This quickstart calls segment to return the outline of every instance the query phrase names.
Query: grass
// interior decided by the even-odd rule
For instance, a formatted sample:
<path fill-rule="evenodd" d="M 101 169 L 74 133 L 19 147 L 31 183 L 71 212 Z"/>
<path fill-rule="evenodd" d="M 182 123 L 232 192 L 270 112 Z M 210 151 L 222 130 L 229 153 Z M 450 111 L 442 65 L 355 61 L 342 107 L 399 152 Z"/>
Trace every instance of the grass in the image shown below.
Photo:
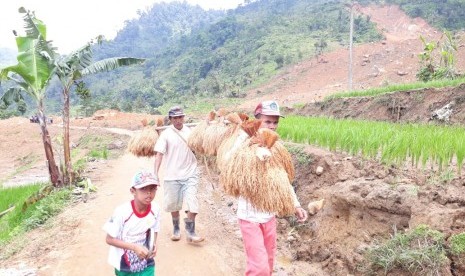
<path fill-rule="evenodd" d="M 398 84 L 364 90 L 347 91 L 333 94 L 324 98 L 324 102 L 332 99 L 353 97 L 376 96 L 388 93 L 402 91 L 406 91 L 425 88 L 438 88 L 450 86 L 457 86 L 465 82 L 465 78 L 460 78 L 452 80 L 437 80 L 429 82 L 415 82 L 403 84 Z"/>
<path fill-rule="evenodd" d="M 292 108 L 297 109 L 301 109 L 307 104 L 305 103 L 296 103 L 294 104 L 293 104 Z"/>
<path fill-rule="evenodd" d="M 71 190 L 65 188 L 57 190 L 53 190 L 48 196 L 36 201 L 29 200 L 40 192 L 41 188 L 46 187 L 50 183 L 36 183 L 31 185 L 12 187 L 0 189 L 0 210 L 4 210 L 12 206 L 16 206 L 13 210 L 0 218 L 0 246 L 5 244 L 13 238 L 27 231 L 44 224 L 48 219 L 61 211 L 66 205 L 71 195 Z M 24 211 L 23 206 L 26 202 L 31 202 Z"/>
<path fill-rule="evenodd" d="M 427 275 L 439 275 L 440 269 L 447 262 L 446 251 L 444 244 L 444 235 L 440 232 L 432 229 L 425 225 L 420 225 L 415 228 L 404 233 L 395 233 L 391 239 L 387 240 L 383 243 L 376 244 L 370 247 L 365 253 L 365 257 L 368 262 L 370 272 L 375 272 L 381 269 L 386 273 L 395 269 L 399 269 L 413 273 L 421 273 Z"/>
<path fill-rule="evenodd" d="M 113 141 L 111 137 L 93 134 L 88 134 L 81 137 L 78 142 L 79 147 L 71 150 L 71 154 L 73 165 L 73 169 L 77 174 L 77 179 L 80 179 L 81 174 L 84 172 L 87 166 L 88 162 L 94 161 L 97 159 L 107 159 L 112 157 L 112 153 L 108 149 L 108 145 Z"/>
<path fill-rule="evenodd" d="M 104 136 L 96 134 L 86 134 L 80 138 L 78 142 L 79 146 L 79 148 L 99 148 L 107 145 L 111 142 L 111 138 L 109 137 Z"/>
<path fill-rule="evenodd" d="M 113 142 L 113 137 L 109 136 L 105 136 L 94 134 L 89 134 L 82 136 L 79 140 L 78 145 L 79 143 L 79 148 L 73 149 L 72 153 L 72 157 L 79 159 L 80 156 L 86 155 L 90 157 L 104 159 L 108 159 L 110 154 L 108 149 L 108 145 Z"/>
<path fill-rule="evenodd" d="M 311 163 L 312 161 L 312 156 L 309 154 L 305 152 L 305 149 L 303 145 L 297 145 L 289 144 L 285 144 L 285 146 L 291 155 L 296 157 L 297 162 L 301 165 L 307 165 Z"/>
<path fill-rule="evenodd" d="M 99 149 L 93 149 L 89 152 L 88 156 L 93 158 L 102 159 L 108 159 L 108 150 L 105 146 L 105 148 Z"/>
<path fill-rule="evenodd" d="M 455 255 L 461 255 L 465 254 L 465 232 L 461 232 L 463 233 L 456 234 L 451 236 L 449 240 L 450 244 L 450 249 L 452 254 Z"/>

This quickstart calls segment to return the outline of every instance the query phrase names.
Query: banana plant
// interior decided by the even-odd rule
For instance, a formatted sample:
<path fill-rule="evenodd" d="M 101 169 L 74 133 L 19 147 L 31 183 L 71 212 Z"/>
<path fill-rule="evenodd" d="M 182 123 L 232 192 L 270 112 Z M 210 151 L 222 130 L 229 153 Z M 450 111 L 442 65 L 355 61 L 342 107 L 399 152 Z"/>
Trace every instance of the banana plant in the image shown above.
<path fill-rule="evenodd" d="M 96 43 L 100 44 L 103 36 L 99 36 L 93 40 L 92 40 L 82 47 L 66 56 L 61 57 L 57 60 L 55 65 L 56 69 L 55 73 L 62 85 L 63 103 L 63 147 L 65 167 L 64 174 L 64 181 L 66 184 L 74 182 L 74 176 L 72 168 L 70 152 L 69 129 L 70 91 L 71 93 L 72 86 L 85 76 L 101 72 L 110 71 L 120 67 L 143 63 L 146 59 L 142 59 L 127 57 L 119 57 L 109 58 L 93 62 L 93 55 L 92 48 Z"/>
<path fill-rule="evenodd" d="M 17 99 L 24 94 L 28 95 L 33 99 L 37 106 L 38 115 L 48 168 L 50 176 L 50 180 L 54 186 L 60 186 L 64 183 L 61 174 L 56 164 L 54 157 L 51 140 L 47 127 L 47 123 L 45 119 L 45 114 L 44 101 L 46 89 L 55 71 L 55 65 L 54 61 L 57 54 L 51 42 L 46 40 L 46 25 L 40 20 L 36 18 L 34 12 L 31 12 L 21 7 L 19 13 L 24 14 L 25 30 L 25 36 L 17 36 L 16 41 L 18 52 L 16 65 L 10 66 L 0 69 L 0 81 L 9 80 L 14 82 L 15 86 L 10 88 L 0 97 L 0 101 L 7 103 L 12 99 Z"/>

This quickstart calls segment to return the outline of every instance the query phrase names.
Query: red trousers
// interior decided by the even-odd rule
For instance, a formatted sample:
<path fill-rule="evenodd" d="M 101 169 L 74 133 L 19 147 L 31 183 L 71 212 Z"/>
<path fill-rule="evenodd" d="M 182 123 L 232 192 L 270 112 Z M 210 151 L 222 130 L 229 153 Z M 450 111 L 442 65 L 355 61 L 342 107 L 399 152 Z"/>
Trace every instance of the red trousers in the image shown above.
<path fill-rule="evenodd" d="M 276 218 L 272 218 L 269 222 L 263 223 L 257 223 L 239 219 L 239 223 L 242 235 L 243 242 L 247 258 L 247 265 L 245 273 L 246 276 L 270 276 L 273 271 L 274 260 L 277 246 L 276 245 Z"/>

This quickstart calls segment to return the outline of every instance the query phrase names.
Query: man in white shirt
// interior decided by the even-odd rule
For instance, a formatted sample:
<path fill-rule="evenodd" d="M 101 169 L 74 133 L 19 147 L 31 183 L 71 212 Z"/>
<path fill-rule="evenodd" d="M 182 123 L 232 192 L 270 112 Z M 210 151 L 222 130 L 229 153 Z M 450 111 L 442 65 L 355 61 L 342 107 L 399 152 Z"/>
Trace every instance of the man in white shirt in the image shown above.
<path fill-rule="evenodd" d="M 247 265 L 245 275 L 250 276 L 268 276 L 272 274 L 277 246 L 276 243 L 277 238 L 276 223 L 276 218 L 274 213 L 267 213 L 256 210 L 252 204 L 241 196 L 238 201 L 237 215 L 242 236 L 247 259 Z M 254 113 L 255 118 L 262 120 L 260 128 L 267 128 L 275 131 L 282 116 L 280 113 L 279 106 L 276 101 L 264 101 L 257 106 Z M 298 222 L 304 222 L 308 217 L 307 213 L 301 206 L 293 190 L 293 200 L 295 208 L 295 214 Z"/>
<path fill-rule="evenodd" d="M 196 157 L 186 144 L 191 131 L 188 127 L 184 125 L 184 119 L 185 115 L 182 109 L 178 106 L 174 106 L 169 110 L 168 115 L 171 125 L 162 132 L 156 143 L 155 148 L 156 153 L 154 170 L 157 177 L 163 159 L 164 169 L 164 210 L 171 213 L 173 225 L 173 234 L 170 239 L 178 242 L 181 238 L 179 223 L 180 217 L 180 211 L 185 203 L 187 207 L 187 218 L 184 219 L 187 238 L 187 242 L 201 242 L 205 239 L 195 233 L 195 219 L 199 209 L 199 205 L 197 197 L 197 189 L 199 180 L 199 176 Z"/>

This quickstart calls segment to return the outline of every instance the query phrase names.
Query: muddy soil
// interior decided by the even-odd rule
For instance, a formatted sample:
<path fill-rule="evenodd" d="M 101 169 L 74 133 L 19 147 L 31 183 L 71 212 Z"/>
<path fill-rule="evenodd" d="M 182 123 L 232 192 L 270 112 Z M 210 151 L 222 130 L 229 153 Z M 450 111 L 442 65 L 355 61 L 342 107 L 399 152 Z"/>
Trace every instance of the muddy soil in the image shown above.
<path fill-rule="evenodd" d="M 296 190 L 301 202 L 305 203 L 324 198 L 325 202 L 324 209 L 311 218 L 307 226 L 297 228 L 301 241 L 290 242 L 297 260 L 320 264 L 327 275 L 366 275 L 364 256 L 365 250 L 376 241 L 388 239 L 397 231 L 407 230 L 420 224 L 425 224 L 444 233 L 447 239 L 453 234 L 465 232 L 465 181 L 461 177 L 456 177 L 450 181 L 442 181 L 427 172 L 413 168 L 386 166 L 376 162 L 342 154 L 335 154 L 311 147 L 306 147 L 305 150 L 311 163 L 303 164 L 295 160 L 297 171 Z M 458 269 L 453 260 L 453 256 L 449 256 L 450 260 L 445 264 L 440 275 L 464 275 L 465 271 Z M 409 271 L 395 271 L 394 275 L 413 275 Z M 378 275 L 384 275 L 381 270 Z"/>

